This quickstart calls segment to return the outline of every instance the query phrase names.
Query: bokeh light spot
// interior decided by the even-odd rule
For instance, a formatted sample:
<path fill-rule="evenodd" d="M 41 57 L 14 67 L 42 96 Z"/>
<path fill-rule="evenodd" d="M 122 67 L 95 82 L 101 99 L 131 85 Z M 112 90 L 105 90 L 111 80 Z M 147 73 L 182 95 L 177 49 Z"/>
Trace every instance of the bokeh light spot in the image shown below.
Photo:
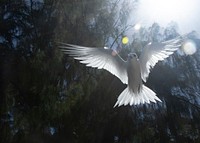
<path fill-rule="evenodd" d="M 135 30 L 139 30 L 141 28 L 141 24 L 137 23 L 138 24 L 135 24 L 134 28 Z"/>
<path fill-rule="evenodd" d="M 191 55 L 195 53 L 197 49 L 196 46 L 196 45 L 192 40 L 188 40 L 183 44 L 182 49 L 186 55 Z"/>
<path fill-rule="evenodd" d="M 127 44 L 129 41 L 128 37 L 126 36 L 125 35 L 122 39 L 122 43 L 125 44 Z"/>

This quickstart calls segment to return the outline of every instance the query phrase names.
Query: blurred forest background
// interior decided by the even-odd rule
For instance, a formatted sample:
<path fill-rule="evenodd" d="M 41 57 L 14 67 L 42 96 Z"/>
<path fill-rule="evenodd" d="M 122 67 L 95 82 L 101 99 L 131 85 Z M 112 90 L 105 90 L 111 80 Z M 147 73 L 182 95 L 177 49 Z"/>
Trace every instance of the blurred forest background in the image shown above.
<path fill-rule="evenodd" d="M 87 46 L 94 46 L 98 47 L 107 46 L 121 45 L 123 48 L 122 56 L 126 54 L 126 51 L 133 50 L 139 53 L 144 45 L 151 41 L 162 41 L 171 39 L 179 35 L 176 23 L 171 23 L 168 27 L 164 28 L 155 23 L 150 27 L 142 28 L 137 32 L 132 34 L 132 42 L 127 45 L 123 45 L 120 43 L 122 36 L 126 35 L 130 27 L 127 22 L 130 16 L 129 11 L 134 9 L 134 7 L 129 7 L 128 0 L 12 0 L 1 0 L 0 3 L 0 143 L 64 143 L 68 142 L 75 143 L 100 143 L 104 142 L 137 143 L 167 143 L 169 142 L 196 143 L 200 142 L 200 54 L 198 50 L 193 56 L 187 56 L 179 51 L 163 62 L 159 62 L 152 71 L 146 85 L 155 91 L 157 95 L 163 102 L 154 104 L 113 108 L 118 96 L 125 87 L 117 78 L 106 71 L 88 68 L 69 57 L 61 53 L 56 42 L 63 42 Z M 200 42 L 192 34 L 190 38 L 195 41 L 198 49 Z M 112 43 L 110 39 L 114 39 L 115 44 Z"/>

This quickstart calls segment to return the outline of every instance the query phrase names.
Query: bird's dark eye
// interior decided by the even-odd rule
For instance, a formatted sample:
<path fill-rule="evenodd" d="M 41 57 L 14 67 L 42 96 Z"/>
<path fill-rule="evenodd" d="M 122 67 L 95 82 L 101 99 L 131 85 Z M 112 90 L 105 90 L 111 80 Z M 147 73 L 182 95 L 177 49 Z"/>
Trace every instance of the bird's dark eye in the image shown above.
<path fill-rule="evenodd" d="M 136 53 L 131 53 L 127 56 L 132 59 L 134 57 L 136 57 L 137 59 L 137 57 Z"/>

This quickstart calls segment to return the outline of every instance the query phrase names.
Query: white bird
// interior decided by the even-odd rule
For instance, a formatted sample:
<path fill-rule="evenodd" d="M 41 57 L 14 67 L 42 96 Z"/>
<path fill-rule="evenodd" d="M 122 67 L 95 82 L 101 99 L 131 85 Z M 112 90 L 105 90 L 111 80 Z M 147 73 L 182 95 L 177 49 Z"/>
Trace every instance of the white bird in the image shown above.
<path fill-rule="evenodd" d="M 151 68 L 153 68 L 158 61 L 161 61 L 168 57 L 172 54 L 180 47 L 183 41 L 183 37 L 180 36 L 175 39 L 168 41 L 160 43 L 150 43 L 145 46 L 139 58 L 137 57 L 136 53 L 132 53 L 128 54 L 127 61 L 123 60 L 118 54 L 118 53 L 110 49 L 106 47 L 102 48 L 86 47 L 76 45 L 61 43 L 60 49 L 65 53 L 84 64 L 87 66 L 100 69 L 104 69 L 108 71 L 117 77 L 125 84 L 127 84 L 127 88 L 120 94 L 114 107 L 118 105 L 118 106 L 125 105 L 136 105 L 153 102 L 156 103 L 156 101 L 161 101 L 156 95 L 156 93 L 144 85 L 143 82 L 146 82 Z"/>

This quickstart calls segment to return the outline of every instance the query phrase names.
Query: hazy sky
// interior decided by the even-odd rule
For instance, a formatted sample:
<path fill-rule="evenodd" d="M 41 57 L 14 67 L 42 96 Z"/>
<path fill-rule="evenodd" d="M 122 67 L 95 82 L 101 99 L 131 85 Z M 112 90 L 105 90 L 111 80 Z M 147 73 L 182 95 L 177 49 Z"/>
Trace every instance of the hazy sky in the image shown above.
<path fill-rule="evenodd" d="M 200 0 L 139 0 L 139 5 L 138 3 L 136 12 L 135 9 L 132 14 L 134 19 L 131 19 L 130 22 L 134 24 L 137 23 L 141 23 L 141 26 L 147 26 L 145 27 L 151 26 L 153 22 L 159 23 L 159 25 L 164 27 L 168 24 L 173 21 L 177 23 L 179 27 L 179 32 L 182 34 L 190 32 L 194 30 L 198 32 L 199 35 L 200 33 Z"/>

